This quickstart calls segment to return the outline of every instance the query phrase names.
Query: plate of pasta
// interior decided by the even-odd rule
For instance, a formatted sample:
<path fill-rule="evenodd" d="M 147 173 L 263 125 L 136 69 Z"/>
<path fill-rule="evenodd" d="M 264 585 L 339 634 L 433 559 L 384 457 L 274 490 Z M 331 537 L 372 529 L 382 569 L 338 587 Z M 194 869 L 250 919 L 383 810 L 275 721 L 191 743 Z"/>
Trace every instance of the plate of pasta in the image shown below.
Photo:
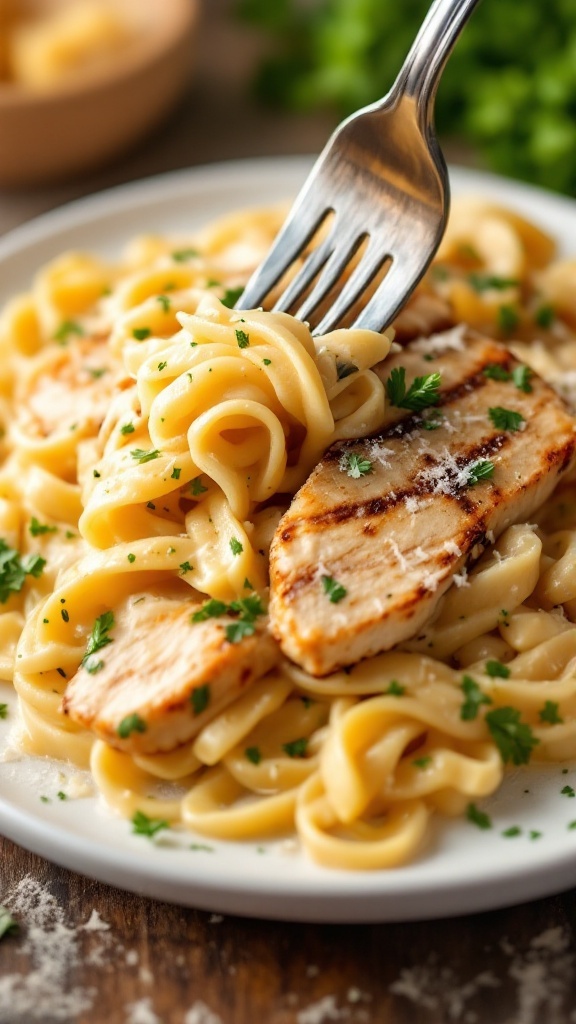
<path fill-rule="evenodd" d="M 149 896 L 218 911 L 300 920 L 354 921 L 415 919 L 480 910 L 546 895 L 576 882 L 576 523 L 575 431 L 576 363 L 576 205 L 568 199 L 473 171 L 452 170 L 453 210 L 435 262 L 391 330 L 378 334 L 345 326 L 322 336 L 292 315 L 234 308 L 247 278 L 263 257 L 310 163 L 296 159 L 248 161 L 192 170 L 122 187 L 48 214 L 1 240 L 0 527 L 0 741 L 0 828 L 7 837 L 72 869 Z"/>

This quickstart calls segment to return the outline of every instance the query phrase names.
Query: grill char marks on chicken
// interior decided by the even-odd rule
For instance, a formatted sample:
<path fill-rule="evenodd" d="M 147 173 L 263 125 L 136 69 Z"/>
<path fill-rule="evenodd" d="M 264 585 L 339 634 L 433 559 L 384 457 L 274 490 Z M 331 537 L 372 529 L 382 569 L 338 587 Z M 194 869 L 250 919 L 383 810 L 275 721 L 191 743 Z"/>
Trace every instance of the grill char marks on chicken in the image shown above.
<path fill-rule="evenodd" d="M 433 613 L 442 595 L 453 582 L 510 523 L 527 520 L 546 499 L 574 459 L 576 422 L 554 390 L 520 365 L 503 345 L 454 330 L 425 340 L 417 340 L 379 366 L 381 378 L 388 381 L 393 368 L 404 368 L 407 388 L 416 377 L 438 372 L 442 376 L 437 405 L 416 412 L 388 405 L 386 421 L 378 437 L 335 443 L 302 487 L 278 526 L 271 549 L 271 628 L 286 655 L 314 675 L 321 676 L 412 638 Z"/>

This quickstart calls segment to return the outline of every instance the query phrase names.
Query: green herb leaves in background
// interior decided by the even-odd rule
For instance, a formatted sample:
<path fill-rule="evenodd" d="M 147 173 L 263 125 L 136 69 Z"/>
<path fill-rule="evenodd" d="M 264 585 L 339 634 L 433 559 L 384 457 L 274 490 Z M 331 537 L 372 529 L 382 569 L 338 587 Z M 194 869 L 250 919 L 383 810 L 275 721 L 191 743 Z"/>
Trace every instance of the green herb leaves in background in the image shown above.
<path fill-rule="evenodd" d="M 438 95 L 436 120 L 440 132 L 472 144 L 497 171 L 570 193 L 576 192 L 576 5 L 573 0 L 523 0 L 499 0 L 480 5 L 467 25 L 445 69 Z M 304 4 L 298 0 L 236 0 L 239 17 L 268 32 L 274 45 L 260 70 L 257 88 L 266 101 L 296 109 L 332 107 L 337 118 L 385 95 L 396 76 L 430 4 L 428 0 L 317 0 Z"/>

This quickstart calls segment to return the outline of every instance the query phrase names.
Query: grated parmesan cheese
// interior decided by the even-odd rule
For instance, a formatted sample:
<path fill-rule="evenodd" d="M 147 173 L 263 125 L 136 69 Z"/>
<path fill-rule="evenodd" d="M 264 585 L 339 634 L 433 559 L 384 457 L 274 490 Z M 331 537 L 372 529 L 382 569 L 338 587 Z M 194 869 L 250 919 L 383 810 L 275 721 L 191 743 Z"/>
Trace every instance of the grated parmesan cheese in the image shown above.
<path fill-rule="evenodd" d="M 459 573 L 455 573 L 453 577 L 453 582 L 456 586 L 458 588 L 470 587 L 470 583 L 468 580 L 468 573 L 466 567 L 463 567 Z"/>
<path fill-rule="evenodd" d="M 462 552 L 458 545 L 454 541 L 450 540 L 444 542 L 442 550 L 447 552 L 448 554 L 452 554 L 458 557 L 462 556 Z"/>
<path fill-rule="evenodd" d="M 152 1001 L 148 996 L 133 1003 L 127 1005 L 125 1009 L 127 1016 L 125 1020 L 125 1024 L 163 1024 L 152 1008 Z"/>
<path fill-rule="evenodd" d="M 96 909 L 93 909 L 90 917 L 87 923 L 79 927 L 81 930 L 90 931 L 110 931 L 110 925 L 102 919 L 100 915 Z"/>
<path fill-rule="evenodd" d="M 185 1015 L 183 1024 L 223 1024 L 221 1018 L 215 1013 L 211 1011 L 203 1001 L 197 1000 L 190 1008 Z"/>
<path fill-rule="evenodd" d="M 410 343 L 410 349 L 417 352 L 427 354 L 440 354 L 447 351 L 464 351 L 464 341 L 467 330 L 466 324 L 459 324 L 458 325 L 445 331 L 436 333 L 428 337 L 421 337 Z"/>
<path fill-rule="evenodd" d="M 350 1010 L 346 1007 L 338 1008 L 336 996 L 332 995 L 327 995 L 318 1001 L 299 1011 L 296 1018 L 298 1024 L 324 1024 L 329 1021 L 341 1020 L 349 1016 Z"/>
<path fill-rule="evenodd" d="M 391 468 L 391 464 L 388 460 L 389 457 L 395 455 L 394 450 L 387 447 L 376 439 L 369 441 L 366 445 L 366 450 L 370 460 L 380 463 L 383 467 L 388 469 Z"/>
<path fill-rule="evenodd" d="M 446 447 L 436 464 L 421 471 L 416 478 L 416 485 L 422 485 L 435 494 L 442 494 L 454 496 L 461 490 L 469 486 L 472 467 L 476 465 L 478 460 L 473 460 L 461 467 L 456 458 Z M 437 458 L 434 452 L 429 453 Z"/>

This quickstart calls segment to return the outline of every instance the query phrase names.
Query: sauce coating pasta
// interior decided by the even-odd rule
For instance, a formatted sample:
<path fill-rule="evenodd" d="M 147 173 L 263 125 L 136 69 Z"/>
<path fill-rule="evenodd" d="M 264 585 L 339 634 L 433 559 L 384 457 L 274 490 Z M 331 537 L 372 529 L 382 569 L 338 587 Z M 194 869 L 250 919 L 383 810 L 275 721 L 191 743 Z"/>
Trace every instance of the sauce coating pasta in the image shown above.
<path fill-rule="evenodd" d="M 376 368 L 388 356 L 393 334 L 342 329 L 320 338 L 287 314 L 234 310 L 234 297 L 268 247 L 283 216 L 280 209 L 234 214 L 184 242 L 148 236 L 133 241 L 117 266 L 83 253 L 67 253 L 39 272 L 29 293 L 14 298 L 1 316 L 0 347 L 6 371 L 0 385 L 0 677 L 13 678 L 19 697 L 24 748 L 90 766 L 99 791 L 110 806 L 129 818 L 138 813 L 205 835 L 234 840 L 297 833 L 308 854 L 326 866 L 368 870 L 393 867 L 411 859 L 422 847 L 432 815 L 459 815 L 501 785 L 506 763 L 572 758 L 576 734 L 576 486 L 568 475 L 531 522 L 512 524 L 442 599 L 434 620 L 404 645 L 318 679 L 281 656 L 211 714 L 209 681 L 192 689 L 191 701 L 200 726 L 187 741 L 145 745 L 147 697 L 110 738 L 63 713 L 62 701 L 80 672 L 89 671 L 94 689 L 103 681 L 109 644 L 138 663 L 176 663 L 176 650 L 164 649 L 162 628 L 138 636 L 141 608 L 191 607 L 184 623 L 228 616 L 227 646 L 251 636 L 267 605 L 269 543 L 290 501 L 333 441 L 368 437 L 381 427 L 388 395 Z M 433 331 L 461 322 L 505 341 L 517 356 L 568 396 L 576 371 L 575 263 L 554 261 L 553 241 L 515 214 L 479 201 L 456 202 L 444 242 L 429 274 L 396 324 L 399 339 L 423 334 L 431 360 L 446 341 Z M 145 669 L 133 681 L 134 691 L 146 693 Z"/>

